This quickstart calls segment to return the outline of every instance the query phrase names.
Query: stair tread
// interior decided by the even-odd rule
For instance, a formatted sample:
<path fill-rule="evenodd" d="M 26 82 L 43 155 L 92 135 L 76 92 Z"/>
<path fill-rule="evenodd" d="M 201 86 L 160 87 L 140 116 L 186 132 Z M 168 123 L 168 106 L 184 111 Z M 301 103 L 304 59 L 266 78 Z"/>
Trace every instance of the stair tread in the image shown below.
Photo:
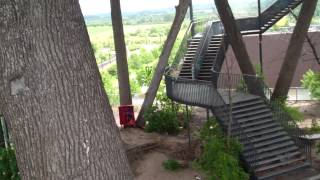
<path fill-rule="evenodd" d="M 275 150 L 276 151 L 270 152 L 261 153 L 257 155 L 255 156 L 257 157 L 248 158 L 248 161 L 252 161 L 256 160 L 257 161 L 263 159 L 264 159 L 275 156 L 282 154 L 291 152 L 299 150 L 298 149 L 298 147 L 294 146 L 292 146 L 288 148 L 283 148 Z M 256 159 L 251 159 L 254 158 Z"/>
<path fill-rule="evenodd" d="M 268 113 L 267 113 L 255 116 L 248 118 L 238 118 L 238 122 L 241 123 L 247 122 L 250 121 L 259 119 L 268 117 L 272 117 L 273 114 L 270 112 Z"/>
<path fill-rule="evenodd" d="M 244 128 L 253 126 L 257 126 L 263 124 L 274 122 L 275 121 L 271 118 L 266 118 L 261 120 L 248 123 L 243 123 L 240 125 Z"/>
<path fill-rule="evenodd" d="M 234 117 L 238 119 L 239 117 L 239 119 L 245 117 L 252 117 L 258 114 L 264 113 L 268 113 L 272 111 L 271 110 L 266 108 L 264 109 L 260 109 L 252 111 L 249 111 L 241 114 L 237 114 L 233 115 L 236 116 Z"/>
<path fill-rule="evenodd" d="M 255 163 L 255 166 L 258 166 L 269 163 L 286 158 L 286 159 L 291 158 L 298 155 L 300 155 L 302 154 L 298 151 L 297 151 L 283 155 L 279 156 L 281 155 L 275 156 L 277 157 L 270 158 L 266 160 L 259 161 Z"/>
<path fill-rule="evenodd" d="M 257 126 L 249 128 L 243 128 L 245 132 L 249 133 L 250 132 L 261 130 L 272 127 L 279 126 L 279 124 L 275 123 L 270 123 L 268 124 L 264 125 L 266 124 L 264 124 Z"/>
<path fill-rule="evenodd" d="M 234 113 L 234 114 L 243 112 L 248 111 L 254 110 L 262 108 L 266 108 L 268 107 L 264 104 L 257 104 L 259 105 L 251 106 L 244 106 L 243 108 L 235 110 L 234 111 L 232 107 L 232 113 Z"/>
<path fill-rule="evenodd" d="M 283 169 L 271 172 L 258 177 L 259 180 L 267 179 L 271 179 L 270 178 L 278 175 L 285 174 L 289 172 L 295 171 L 296 170 L 305 168 L 310 166 L 310 164 L 306 162 L 302 163 L 298 165 L 296 165 L 292 167 L 287 168 L 283 168 Z"/>
<path fill-rule="evenodd" d="M 269 140 L 267 139 L 283 136 L 288 134 L 284 131 L 282 131 L 269 135 L 264 136 L 260 138 L 253 138 L 255 139 L 251 141 L 255 143 L 257 142 L 261 142 Z"/>
<path fill-rule="evenodd" d="M 290 140 L 290 141 L 284 143 L 271 146 L 262 148 L 263 149 L 259 149 L 259 148 L 254 151 L 258 154 L 268 152 L 275 150 L 279 148 L 290 146 L 295 144 L 294 142 Z M 245 152 L 244 150 L 245 154 L 251 154 L 248 152 L 252 152 L 252 150 L 245 150 Z"/>
<path fill-rule="evenodd" d="M 254 171 L 259 172 L 269 170 L 282 166 L 290 164 L 296 162 L 300 161 L 304 161 L 306 159 L 304 158 L 298 157 L 300 158 L 296 158 L 288 161 L 278 163 L 263 167 L 257 169 Z"/>
<path fill-rule="evenodd" d="M 271 129 L 263 130 L 259 132 L 250 133 L 249 132 L 248 137 L 253 137 L 260 136 L 264 134 L 266 134 L 277 131 L 284 129 L 280 126 L 278 127 L 276 127 Z"/>
<path fill-rule="evenodd" d="M 282 138 L 272 139 L 271 141 L 271 139 L 267 141 L 264 141 L 260 143 L 255 143 L 254 146 L 258 148 L 259 147 L 260 147 L 272 144 L 281 142 L 286 140 L 290 140 L 292 139 L 288 136 L 283 136 Z"/>

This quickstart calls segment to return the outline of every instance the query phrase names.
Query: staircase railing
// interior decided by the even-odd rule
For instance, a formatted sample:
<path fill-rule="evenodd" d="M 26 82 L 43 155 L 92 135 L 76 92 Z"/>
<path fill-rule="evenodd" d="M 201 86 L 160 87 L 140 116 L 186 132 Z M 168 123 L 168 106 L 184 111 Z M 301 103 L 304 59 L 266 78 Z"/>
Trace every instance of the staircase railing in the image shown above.
<path fill-rule="evenodd" d="M 175 69 L 177 68 L 181 61 L 184 57 L 187 51 L 188 45 L 188 40 L 192 38 L 191 31 L 193 27 L 194 29 L 195 23 L 191 22 L 190 22 L 188 27 L 179 46 L 178 50 L 173 60 L 171 67 Z"/>
<path fill-rule="evenodd" d="M 212 33 L 212 28 L 213 24 L 212 22 L 208 22 L 208 24 L 204 33 L 201 39 L 198 47 L 195 54 L 193 63 L 192 64 L 192 79 L 196 79 L 198 75 L 199 70 L 200 72 L 201 64 L 202 64 L 205 52 L 206 49 L 210 41 Z"/>
<path fill-rule="evenodd" d="M 206 20 L 198 20 L 194 22 L 190 22 L 186 31 L 182 39 L 177 52 L 173 59 L 173 61 L 170 67 L 176 70 L 179 70 L 179 66 L 182 60 L 183 60 L 186 53 L 189 45 L 189 41 L 191 40 L 192 36 L 192 29 L 194 29 L 196 34 L 202 32 L 203 29 L 201 27 L 208 21 Z"/>
<path fill-rule="evenodd" d="M 224 132 L 228 132 L 228 128 L 234 129 L 233 130 L 231 134 L 231 137 L 237 139 L 241 144 L 246 145 L 248 149 L 250 149 L 249 153 L 248 154 L 250 158 L 245 160 L 247 160 L 247 162 L 248 168 L 250 172 L 254 172 L 254 167 L 256 167 L 256 162 L 257 152 L 253 142 L 255 138 L 249 136 L 245 133 L 244 129 L 238 121 L 232 114 L 232 105 L 226 103 L 227 99 L 226 101 L 222 96 L 222 92 L 223 93 L 220 88 L 213 88 L 214 90 L 213 99 L 214 97 L 215 104 L 219 104 L 219 106 L 216 106 L 213 110 L 215 115 L 220 122 L 223 126 L 224 130 Z M 230 128 L 229 126 L 230 120 L 232 125 Z M 227 91 L 231 89 L 225 89 Z"/>
<path fill-rule="evenodd" d="M 304 130 L 300 128 L 290 115 L 288 114 L 284 108 L 283 102 L 275 100 L 271 101 L 270 99 L 271 99 L 272 92 L 269 87 L 265 84 L 263 80 L 260 77 L 260 82 L 263 87 L 264 87 L 265 97 L 264 99 L 272 110 L 276 120 L 282 125 L 288 134 L 288 135 L 292 137 L 292 138 L 299 147 L 300 151 L 303 152 L 307 160 L 307 161 L 311 162 L 311 145 L 309 141 L 304 140 L 304 137 L 307 137 L 308 134 Z"/>
<path fill-rule="evenodd" d="M 299 127 L 289 114 L 285 110 L 283 104 L 279 101 L 270 101 L 272 93 L 270 89 L 266 85 L 261 77 L 252 75 L 233 74 L 213 72 L 213 79 L 216 79 L 213 83 L 216 88 L 220 91 L 220 94 L 225 94 L 229 90 L 231 90 L 231 93 L 251 93 L 245 81 L 249 79 L 255 83 L 259 83 L 259 87 L 263 88 L 264 95 L 259 95 L 268 105 L 272 111 L 274 115 L 274 120 L 278 122 L 286 131 L 299 148 L 301 152 L 306 156 L 307 161 L 311 161 L 311 147 L 310 142 L 303 140 L 304 137 L 307 137 L 307 133 L 301 129 Z"/>
<path fill-rule="evenodd" d="M 252 142 L 253 142 L 253 138 L 246 135 L 246 134 L 237 119 L 233 118 L 232 113 L 230 117 L 231 110 L 229 105 L 225 101 L 220 93 L 218 89 L 215 88 L 212 82 L 206 81 L 187 79 L 173 77 L 171 74 L 172 73 L 170 69 L 168 69 L 165 74 L 166 90 L 167 96 L 171 99 L 177 102 L 194 106 L 198 106 L 212 109 L 215 115 L 224 129 L 224 132 L 227 132 L 228 127 L 226 124 L 232 120 L 233 128 L 236 128 L 232 133 L 237 135 L 233 137 L 238 139 L 242 144 L 244 144 L 251 149 L 250 154 L 249 170 L 252 171 L 255 166 L 256 155 L 257 153 Z"/>

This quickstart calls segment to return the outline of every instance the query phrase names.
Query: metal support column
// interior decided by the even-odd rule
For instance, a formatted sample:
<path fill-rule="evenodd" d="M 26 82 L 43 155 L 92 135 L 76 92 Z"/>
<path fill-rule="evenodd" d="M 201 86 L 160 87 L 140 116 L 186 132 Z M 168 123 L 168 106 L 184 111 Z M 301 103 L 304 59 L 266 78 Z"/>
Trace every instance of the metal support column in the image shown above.
<path fill-rule="evenodd" d="M 188 107 L 186 104 L 186 111 L 187 125 L 188 137 L 189 149 L 191 149 L 191 139 L 190 124 L 190 120 Z"/>
<path fill-rule="evenodd" d="M 262 23 L 261 8 L 261 0 L 258 0 L 258 13 L 259 17 L 258 15 L 259 23 L 259 31 L 260 29 L 259 34 L 259 54 L 260 66 L 260 70 L 261 72 L 259 73 L 263 74 L 263 56 L 262 52 L 263 54 L 262 45 Z"/>

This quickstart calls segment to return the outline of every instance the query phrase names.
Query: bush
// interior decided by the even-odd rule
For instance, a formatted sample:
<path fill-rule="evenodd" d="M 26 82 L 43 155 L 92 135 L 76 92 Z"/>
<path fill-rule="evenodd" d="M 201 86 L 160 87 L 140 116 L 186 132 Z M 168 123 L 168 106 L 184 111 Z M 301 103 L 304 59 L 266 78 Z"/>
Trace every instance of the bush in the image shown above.
<path fill-rule="evenodd" d="M 181 165 L 175 160 L 170 159 L 165 161 L 164 160 L 163 165 L 166 170 L 175 171 L 181 168 Z"/>
<path fill-rule="evenodd" d="M 285 110 L 295 122 L 300 122 L 304 120 L 304 116 L 303 115 L 298 109 L 299 108 L 293 107 L 292 107 L 285 105 L 284 108 Z"/>
<path fill-rule="evenodd" d="M 320 99 L 320 72 L 313 72 L 312 70 L 308 70 L 303 76 L 303 78 L 302 83 L 304 87 L 308 89 L 311 93 L 311 95 L 315 98 Z"/>
<path fill-rule="evenodd" d="M 173 135 L 178 133 L 180 129 L 179 128 L 178 118 L 177 118 L 176 114 L 173 110 L 169 109 L 160 109 L 156 106 L 152 106 L 146 110 L 144 117 L 146 121 L 145 131 L 148 132 L 167 133 Z"/>
<path fill-rule="evenodd" d="M 288 106 L 286 102 L 286 98 L 279 98 L 271 102 L 271 106 L 275 109 L 278 110 L 279 107 L 291 117 L 294 122 L 300 122 L 304 120 L 304 116 L 303 113 L 301 113 L 297 107 L 294 107 Z M 281 114 L 280 111 L 274 111 L 275 116 L 281 118 Z"/>
<path fill-rule="evenodd" d="M 0 179 L 3 180 L 20 180 L 17 164 L 15 156 L 15 151 L 12 149 L 10 149 L 0 148 Z"/>
<path fill-rule="evenodd" d="M 249 178 L 248 174 L 244 171 L 240 164 L 239 158 L 242 147 L 236 140 L 230 139 L 228 145 L 228 140 L 224 137 L 220 127 L 217 122 L 213 119 L 209 119 L 203 127 L 200 132 L 200 137 L 204 143 L 204 147 L 202 155 L 194 163 L 196 168 L 205 172 L 210 180 L 217 179 L 222 180 L 239 179 L 244 180 Z"/>

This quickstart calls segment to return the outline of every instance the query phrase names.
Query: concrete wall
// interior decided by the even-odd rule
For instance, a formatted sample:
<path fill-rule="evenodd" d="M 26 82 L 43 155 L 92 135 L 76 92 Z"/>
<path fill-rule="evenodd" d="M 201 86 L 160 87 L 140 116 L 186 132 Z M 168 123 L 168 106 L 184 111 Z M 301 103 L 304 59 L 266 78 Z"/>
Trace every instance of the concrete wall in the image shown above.
<path fill-rule="evenodd" d="M 263 65 L 266 81 L 269 87 L 274 87 L 275 84 L 278 77 L 279 73 L 291 35 L 291 33 L 287 33 L 279 34 L 272 33 L 268 34 L 263 34 Z M 303 75 L 308 69 L 312 69 L 315 71 L 320 71 L 320 66 L 317 62 L 308 43 L 305 42 L 303 50 L 291 87 L 301 87 L 301 80 Z M 250 57 L 253 64 L 259 64 L 259 39 L 257 35 L 244 36 L 245 43 Z M 240 73 L 239 67 L 235 59 L 231 46 L 229 46 L 226 57 L 230 68 L 233 73 Z M 316 32 L 310 32 L 309 35 L 314 45 L 319 57 L 320 55 L 320 31 Z M 222 72 L 226 72 L 226 62 L 223 67 Z"/>

